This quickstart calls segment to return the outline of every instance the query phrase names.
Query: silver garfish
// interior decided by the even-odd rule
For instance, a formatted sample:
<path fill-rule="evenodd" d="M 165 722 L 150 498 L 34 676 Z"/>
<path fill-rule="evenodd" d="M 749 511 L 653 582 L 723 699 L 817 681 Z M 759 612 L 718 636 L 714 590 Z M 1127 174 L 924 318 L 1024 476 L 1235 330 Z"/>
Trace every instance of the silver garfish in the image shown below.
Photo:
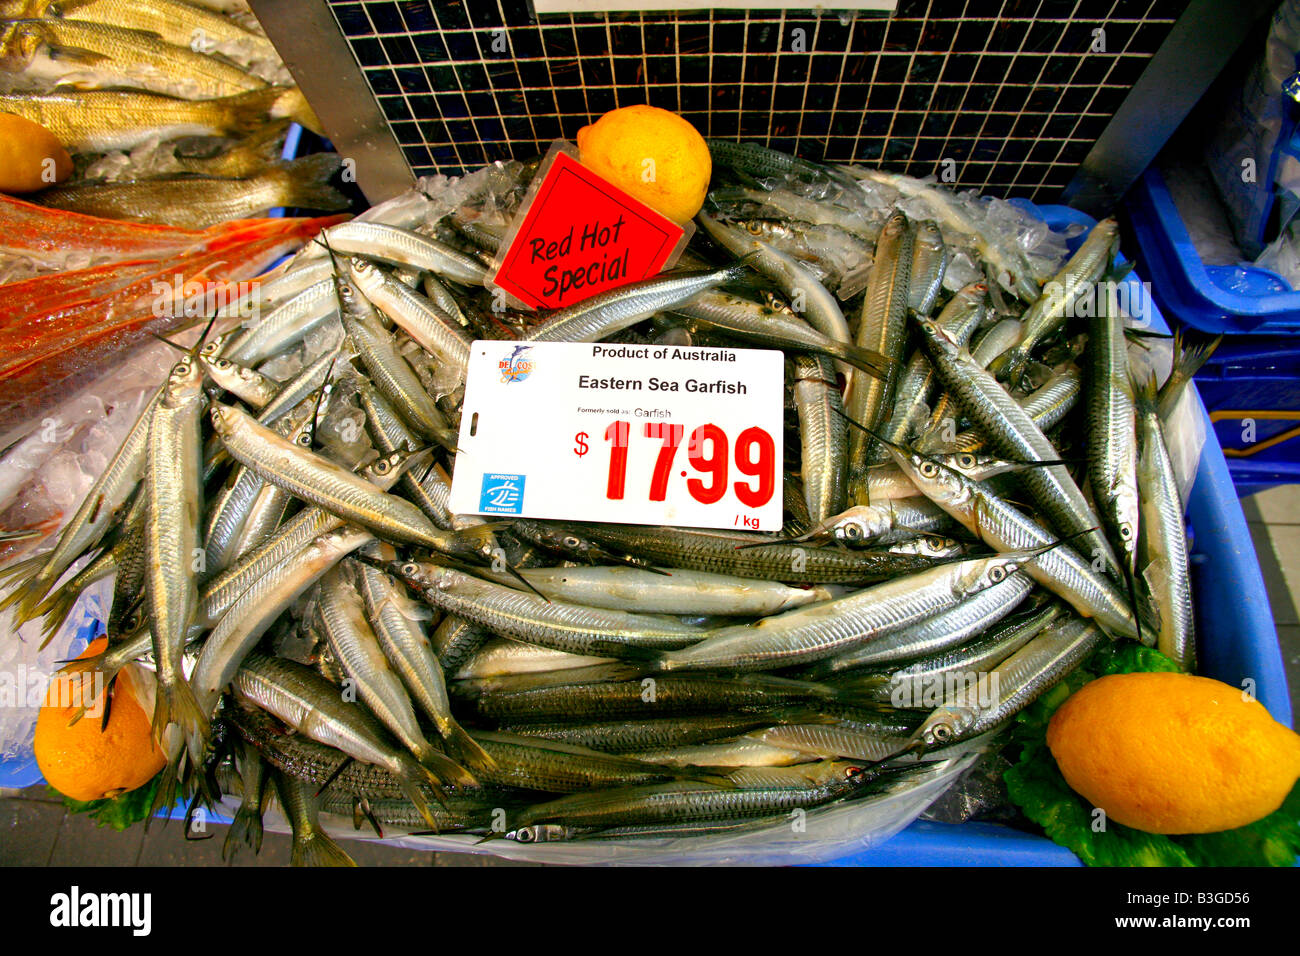
<path fill-rule="evenodd" d="M 439 734 L 455 754 L 473 770 L 493 767 L 494 761 L 464 730 L 452 714 L 443 671 L 424 629 L 423 618 L 428 616 L 424 609 L 416 606 L 404 589 L 383 572 L 369 565 L 358 565 L 356 569 L 358 589 L 365 604 L 367 617 L 385 655 L 406 686 L 413 700 L 433 723 Z"/>
<path fill-rule="evenodd" d="M 875 263 L 864 297 L 856 338 L 857 345 L 880 353 L 900 364 L 906 335 L 907 302 L 911 271 L 914 231 L 907 219 L 900 211 L 889 218 L 880 234 L 875 251 Z M 879 426 L 885 414 L 896 382 L 892 380 L 862 377 L 846 385 L 845 412 L 851 419 L 873 430 Z M 863 472 L 869 463 L 870 436 L 858 429 L 849 434 L 849 465 L 851 473 Z"/>
<path fill-rule="evenodd" d="M 441 799 L 443 782 L 431 771 L 417 762 L 407 751 L 390 742 L 382 726 L 363 706 L 343 700 L 336 687 L 304 666 L 254 652 L 247 656 L 232 682 L 236 698 L 272 714 L 308 738 L 340 751 L 358 761 L 386 769 L 396 777 L 403 793 L 419 809 L 431 827 L 435 826 L 422 785 L 427 783 L 435 796 Z"/>
<path fill-rule="evenodd" d="M 444 366 L 463 370 L 468 362 L 472 338 L 455 318 L 447 315 L 430 301 L 365 259 L 353 258 L 349 263 L 351 277 L 362 294 Z"/>
<path fill-rule="evenodd" d="M 1028 573 L 1084 616 L 1095 618 L 1108 632 L 1119 636 L 1137 638 L 1138 630 L 1133 611 L 1112 578 L 1097 570 L 1067 543 L 1062 543 L 1043 525 L 984 486 L 920 454 L 893 448 L 895 460 L 929 499 L 940 506 L 991 547 L 1003 551 L 1051 547 L 1025 566 Z"/>
<path fill-rule="evenodd" d="M 203 490 L 200 483 L 201 420 L 204 400 L 202 371 L 196 357 L 188 354 L 173 366 L 149 423 L 144 483 L 147 502 L 145 517 L 145 599 L 157 668 L 158 689 L 153 718 L 154 733 L 161 743 L 168 724 L 176 723 L 183 738 L 206 734 L 207 721 L 182 670 L 182 654 L 199 599 L 195 563 L 202 556 L 198 536 Z"/>
<path fill-rule="evenodd" d="M 1120 311 L 1114 282 L 1107 281 L 1096 285 L 1097 307 L 1089 321 L 1089 378 L 1087 414 L 1088 448 L 1088 476 L 1102 521 L 1122 559 L 1126 580 L 1133 581 L 1140 520 L 1139 493 L 1137 479 L 1136 415 L 1130 378 L 1123 316 Z"/>
<path fill-rule="evenodd" d="M 942 565 L 928 571 L 885 582 L 850 595 L 762 619 L 754 623 L 712 629 L 705 640 L 684 649 L 665 652 L 658 659 L 664 670 L 715 668 L 730 670 L 771 670 L 813 662 L 839 654 L 951 607 L 962 599 L 1001 582 L 1009 575 L 1020 573 L 1020 564 L 1033 555 L 1024 552 L 988 557 L 979 557 Z"/>
<path fill-rule="evenodd" d="M 570 306 L 547 313 L 543 323 L 531 329 L 522 337 L 522 341 L 543 342 L 554 341 L 577 342 L 596 341 L 652 315 L 685 303 L 696 294 L 741 277 L 748 271 L 744 263 L 735 263 L 715 270 L 670 274 L 636 282 L 596 295 Z"/>
<path fill-rule="evenodd" d="M 847 503 L 848 459 L 848 437 L 841 396 L 831 362 L 824 358 L 797 356 L 794 363 L 795 380 L 793 397 L 798 416 L 801 445 L 801 472 L 803 492 L 811 521 L 820 523 L 843 511 Z"/>
<path fill-rule="evenodd" d="M 914 740 L 926 746 L 942 745 L 969 739 L 1000 726 L 1058 682 L 1108 639 L 1094 623 L 1078 617 L 1071 617 L 1053 624 L 1012 655 L 982 677 L 981 686 L 963 691 L 958 699 L 949 701 L 932 713 L 917 731 Z"/>
<path fill-rule="evenodd" d="M 1134 385 L 1137 398 L 1138 460 L 1138 482 L 1141 489 L 1142 529 L 1139 539 L 1140 569 L 1159 615 L 1156 647 L 1190 673 L 1195 661 L 1195 627 L 1183 507 L 1172 462 L 1166 444 L 1153 380 Z"/>

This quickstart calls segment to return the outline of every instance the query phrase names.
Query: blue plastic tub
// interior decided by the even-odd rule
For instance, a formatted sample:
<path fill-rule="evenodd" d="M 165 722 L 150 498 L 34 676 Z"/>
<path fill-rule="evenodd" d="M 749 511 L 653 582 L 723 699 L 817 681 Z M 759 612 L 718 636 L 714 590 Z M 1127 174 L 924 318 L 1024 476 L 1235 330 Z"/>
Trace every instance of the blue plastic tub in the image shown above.
<path fill-rule="evenodd" d="M 1188 520 L 1193 530 L 1192 565 L 1201 673 L 1239 687 L 1248 679 L 1254 681 L 1254 693 L 1278 721 L 1289 726 L 1292 718 L 1284 667 L 1273 618 L 1257 556 L 1219 441 L 1206 414 L 1207 436 L 1188 504 Z M 1075 854 L 1042 837 L 994 824 L 973 823 L 950 825 L 918 821 L 887 843 L 859 854 L 844 857 L 830 865 L 891 866 L 1081 866 Z M 1091 225 L 1092 220 L 1069 207 L 1043 206 L 1037 210 L 1053 229 L 1061 230 L 1074 223 Z M 1168 330 L 1156 304 L 1146 304 L 1136 277 L 1129 275 L 1155 329 Z"/>
<path fill-rule="evenodd" d="M 1251 336 L 1226 339 L 1196 376 L 1195 382 L 1212 420 L 1239 495 L 1245 496 L 1275 485 L 1300 482 L 1300 340 L 1287 336 Z"/>
<path fill-rule="evenodd" d="M 1152 286 L 1157 305 L 1172 318 L 1206 332 L 1236 334 L 1294 334 L 1300 332 L 1300 292 L 1289 291 L 1289 286 L 1273 273 L 1263 269 L 1205 265 L 1198 254 L 1161 173 L 1153 167 L 1147 170 L 1126 196 L 1125 205 L 1138 247 L 1134 252 Z"/>
<path fill-rule="evenodd" d="M 1239 686 L 1246 679 L 1254 680 L 1256 696 L 1282 724 L 1291 724 L 1291 711 L 1280 650 L 1259 564 L 1218 440 L 1207 424 L 1207 437 L 1188 507 L 1189 522 L 1194 530 L 1193 569 L 1202 673 Z M 1079 860 L 1069 851 L 1042 837 L 998 825 L 975 823 L 948 825 L 918 821 L 888 842 L 869 851 L 842 858 L 830 865 L 892 866 L 943 865 L 994 866 L 1079 866 Z M 29 786 L 42 780 L 33 762 L 20 765 L 0 764 L 0 786 Z M 1071 224 L 1091 225 L 1091 219 L 1065 206 L 1032 207 L 1055 229 L 1062 230 Z M 1155 328 L 1167 328 L 1157 308 L 1142 302 Z"/>

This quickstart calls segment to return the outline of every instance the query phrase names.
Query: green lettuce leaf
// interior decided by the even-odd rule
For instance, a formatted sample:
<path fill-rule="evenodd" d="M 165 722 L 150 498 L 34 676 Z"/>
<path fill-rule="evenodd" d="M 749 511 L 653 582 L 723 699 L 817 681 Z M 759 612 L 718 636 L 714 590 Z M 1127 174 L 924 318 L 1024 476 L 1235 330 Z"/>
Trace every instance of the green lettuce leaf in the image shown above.
<path fill-rule="evenodd" d="M 119 832 L 127 829 L 131 826 L 148 818 L 161 777 L 161 772 L 148 783 L 136 789 L 111 798 L 82 802 L 63 796 L 64 807 L 71 813 L 86 813 L 100 826 L 107 826 Z"/>
<path fill-rule="evenodd" d="M 1118 673 L 1178 671 L 1176 663 L 1157 651 L 1129 641 L 1101 648 L 1091 659 L 1018 715 L 1011 742 L 1021 745 L 1019 759 L 1004 773 L 1010 799 L 1055 842 L 1071 850 L 1088 866 L 1293 866 L 1300 851 L 1300 783 L 1276 812 L 1245 827 L 1209 834 L 1170 836 L 1146 833 L 1106 819 L 1102 830 L 1095 830 L 1094 808 L 1067 785 L 1045 741 L 1046 727 L 1056 709 L 1073 693 L 1096 677 Z"/>

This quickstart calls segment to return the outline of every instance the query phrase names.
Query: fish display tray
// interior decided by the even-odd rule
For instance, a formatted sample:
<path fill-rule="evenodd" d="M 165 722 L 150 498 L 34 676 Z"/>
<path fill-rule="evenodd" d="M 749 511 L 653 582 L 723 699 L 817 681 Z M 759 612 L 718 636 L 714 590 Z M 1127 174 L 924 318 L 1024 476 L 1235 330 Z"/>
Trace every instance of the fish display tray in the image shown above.
<path fill-rule="evenodd" d="M 1232 334 L 1300 334 L 1300 292 L 1289 291 L 1286 283 L 1268 270 L 1246 267 L 1206 265 L 1200 258 L 1162 174 L 1150 167 L 1130 190 L 1125 205 L 1137 243 L 1137 257 L 1152 284 L 1156 303 L 1170 318 L 1206 332 Z"/>
<path fill-rule="evenodd" d="M 1238 687 L 1248 678 L 1255 682 L 1256 695 L 1278 721 L 1289 725 L 1291 714 L 1282 659 L 1260 567 L 1218 438 L 1205 415 L 1207 436 L 1188 504 L 1188 518 L 1194 533 L 1192 577 L 1195 590 L 1201 672 Z M 998 825 L 975 823 L 952 825 L 917 821 L 883 843 L 838 858 L 825 865 L 881 866 L 926 865 L 1010 866 L 1080 865 L 1074 854 L 1043 837 Z M 1074 225 L 1090 226 L 1094 220 L 1064 206 L 1034 206 L 1024 203 L 1058 232 Z M 33 759 L 23 762 L 0 763 L 0 786 L 23 787 L 42 781 Z M 1141 302 L 1156 329 L 1167 328 L 1158 310 L 1146 300 Z M 77 639 L 90 639 L 101 625 L 90 622 Z M 909 810 L 914 817 L 921 806 Z"/>

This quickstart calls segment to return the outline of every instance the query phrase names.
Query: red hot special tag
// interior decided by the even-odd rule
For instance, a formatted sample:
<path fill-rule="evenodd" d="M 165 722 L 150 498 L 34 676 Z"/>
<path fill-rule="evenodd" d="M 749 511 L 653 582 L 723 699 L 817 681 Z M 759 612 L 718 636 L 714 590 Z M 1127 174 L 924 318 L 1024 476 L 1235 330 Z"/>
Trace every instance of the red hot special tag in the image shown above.
<path fill-rule="evenodd" d="M 681 244 L 686 230 L 581 165 L 572 155 L 558 150 L 509 246 L 493 282 L 527 306 L 550 309 L 568 306 L 602 292 L 657 275 Z"/>

